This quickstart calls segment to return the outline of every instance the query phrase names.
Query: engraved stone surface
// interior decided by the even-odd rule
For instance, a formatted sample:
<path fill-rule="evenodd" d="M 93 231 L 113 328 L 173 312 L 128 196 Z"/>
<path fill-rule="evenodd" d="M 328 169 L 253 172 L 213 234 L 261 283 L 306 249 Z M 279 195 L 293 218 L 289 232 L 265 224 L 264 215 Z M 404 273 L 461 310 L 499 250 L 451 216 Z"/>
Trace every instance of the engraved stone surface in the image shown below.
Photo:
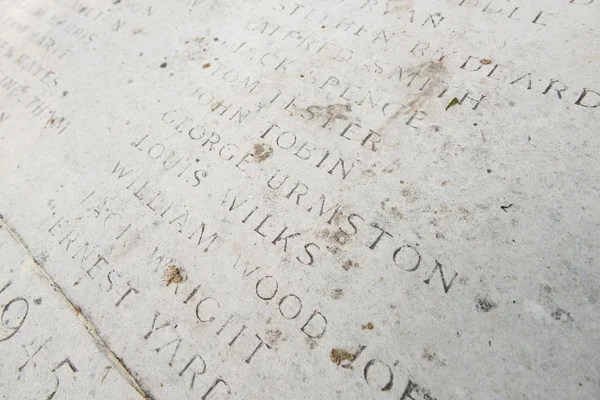
<path fill-rule="evenodd" d="M 600 159 L 599 0 L 296 0 L 292 1 L 140 0 L 0 0 L 0 399 L 402 399 L 600 399 L 600 200 Z"/>

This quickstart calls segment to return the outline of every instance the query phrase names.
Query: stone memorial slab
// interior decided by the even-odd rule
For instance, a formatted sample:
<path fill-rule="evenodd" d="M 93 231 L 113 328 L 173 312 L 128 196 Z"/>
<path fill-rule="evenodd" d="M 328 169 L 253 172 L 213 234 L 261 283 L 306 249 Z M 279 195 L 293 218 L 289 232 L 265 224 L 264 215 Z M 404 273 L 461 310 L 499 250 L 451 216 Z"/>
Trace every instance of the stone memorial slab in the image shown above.
<path fill-rule="evenodd" d="M 600 181 L 600 83 L 597 67 L 600 56 L 600 0 L 267 0 L 258 2 L 202 0 L 0 0 L 0 399 L 401 399 L 600 399 Z"/>

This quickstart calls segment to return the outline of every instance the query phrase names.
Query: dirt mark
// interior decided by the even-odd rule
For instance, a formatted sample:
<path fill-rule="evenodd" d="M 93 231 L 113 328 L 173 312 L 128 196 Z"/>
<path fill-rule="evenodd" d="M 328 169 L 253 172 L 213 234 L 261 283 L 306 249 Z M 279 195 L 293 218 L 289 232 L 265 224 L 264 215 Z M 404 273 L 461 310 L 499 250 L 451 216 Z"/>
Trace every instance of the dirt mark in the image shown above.
<path fill-rule="evenodd" d="M 385 198 L 384 200 L 380 202 L 381 208 L 382 210 L 391 212 L 394 215 L 400 218 L 403 218 L 403 214 L 398 207 L 394 206 L 390 207 L 389 208 L 387 204 L 390 200 L 390 198 Z"/>
<path fill-rule="evenodd" d="M 447 365 L 445 361 L 439 358 L 435 352 L 431 352 L 430 350 L 426 349 L 424 349 L 422 353 L 422 357 L 423 359 L 428 361 L 434 363 L 439 366 L 445 366 Z"/>
<path fill-rule="evenodd" d="M 476 304 L 476 310 L 480 312 L 488 312 L 497 307 L 497 304 L 487 298 L 478 298 Z"/>
<path fill-rule="evenodd" d="M 354 268 L 358 268 L 360 267 L 359 263 L 355 262 L 351 260 L 347 260 L 342 266 L 343 269 L 347 271 Z"/>
<path fill-rule="evenodd" d="M 570 313 L 565 310 L 561 308 L 558 308 L 551 313 L 551 317 L 555 320 L 563 322 L 566 322 L 573 321 L 573 318 L 572 318 Z"/>
<path fill-rule="evenodd" d="M 330 353 L 330 357 L 331 361 L 338 365 L 344 360 L 353 361 L 355 357 L 355 355 L 343 350 L 337 349 L 332 349 Z"/>
<path fill-rule="evenodd" d="M 252 155 L 258 163 L 262 162 L 268 158 L 273 154 L 273 150 L 269 145 L 265 144 L 255 144 L 253 148 L 254 150 L 253 154 Z"/>
<path fill-rule="evenodd" d="M 164 275 L 164 279 L 166 284 L 166 286 L 168 286 L 172 283 L 177 284 L 183 282 L 183 277 L 181 274 L 181 270 L 177 267 L 175 265 L 171 265 L 167 267 L 167 268 Z"/>
<path fill-rule="evenodd" d="M 349 235 L 345 234 L 342 230 L 336 230 L 332 232 L 327 229 L 322 229 L 316 233 L 316 237 L 324 239 L 328 241 L 335 246 L 339 245 L 343 246 L 347 243 L 349 239 Z"/>
<path fill-rule="evenodd" d="M 342 298 L 344 294 L 343 291 L 343 289 L 339 288 L 335 289 L 334 288 L 331 292 L 331 296 L 332 298 L 337 300 Z"/>
<path fill-rule="evenodd" d="M 306 110 L 321 117 L 329 119 L 338 119 L 347 120 L 351 118 L 349 114 L 352 110 L 350 104 L 333 104 L 324 107 L 315 105 L 308 106 Z"/>

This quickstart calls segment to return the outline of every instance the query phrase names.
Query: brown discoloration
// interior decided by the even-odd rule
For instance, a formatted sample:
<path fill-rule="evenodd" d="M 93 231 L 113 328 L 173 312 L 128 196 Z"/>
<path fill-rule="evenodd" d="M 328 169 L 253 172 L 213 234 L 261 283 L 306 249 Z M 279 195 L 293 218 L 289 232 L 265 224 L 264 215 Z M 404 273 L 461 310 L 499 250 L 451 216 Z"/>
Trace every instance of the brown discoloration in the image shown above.
<path fill-rule="evenodd" d="M 205 69 L 210 67 L 211 65 L 210 63 L 206 63 L 204 64 L 203 64 L 202 68 Z"/>
<path fill-rule="evenodd" d="M 177 267 L 175 265 L 171 265 L 167 267 L 167 268 L 164 275 L 164 279 L 166 283 L 166 287 L 173 283 L 177 284 L 183 282 L 183 278 L 181 274 L 181 270 Z"/>
<path fill-rule="evenodd" d="M 374 325 L 370 322 L 369 321 L 366 325 L 362 325 L 362 329 L 364 330 L 367 329 L 365 330 L 370 330 L 374 329 Z"/>
<path fill-rule="evenodd" d="M 330 357 L 331 361 L 338 365 L 344 360 L 353 361 L 355 357 L 354 354 L 352 354 L 343 350 L 339 349 L 332 349 L 330 353 Z"/>
<path fill-rule="evenodd" d="M 326 229 L 324 229 L 316 233 L 316 237 L 325 239 L 331 242 L 334 246 L 341 245 L 345 245 L 349 239 L 349 235 L 345 234 L 342 230 L 335 230 L 333 233 Z"/>
<path fill-rule="evenodd" d="M 269 145 L 265 144 L 255 144 L 254 147 L 254 151 L 252 155 L 258 163 L 262 162 L 268 158 L 273 154 L 273 150 Z"/>
<path fill-rule="evenodd" d="M 488 65 L 492 63 L 492 60 L 488 59 L 482 59 L 481 58 L 480 63 L 484 65 Z"/>

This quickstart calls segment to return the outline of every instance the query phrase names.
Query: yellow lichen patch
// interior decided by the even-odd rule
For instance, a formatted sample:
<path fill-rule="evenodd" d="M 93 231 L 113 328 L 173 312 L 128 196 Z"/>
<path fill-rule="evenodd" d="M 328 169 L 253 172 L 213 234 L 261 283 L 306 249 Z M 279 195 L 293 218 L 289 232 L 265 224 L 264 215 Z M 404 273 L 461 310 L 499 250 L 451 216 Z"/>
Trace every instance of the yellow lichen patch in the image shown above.
<path fill-rule="evenodd" d="M 166 287 L 173 283 L 177 284 L 183 282 L 183 277 L 182 277 L 180 269 L 174 265 L 171 265 L 167 267 L 167 268 L 164 275 L 164 279 L 166 283 Z"/>
<path fill-rule="evenodd" d="M 362 329 L 366 329 L 371 330 L 375 327 L 374 326 L 371 322 L 367 323 L 366 325 L 362 325 Z"/>
<path fill-rule="evenodd" d="M 482 59 L 481 58 L 480 63 L 484 65 L 488 65 L 492 63 L 492 60 L 486 59 Z"/>
<path fill-rule="evenodd" d="M 340 349 L 332 349 L 330 353 L 330 357 L 331 361 L 338 365 L 344 360 L 353 361 L 355 357 L 355 355 Z"/>

